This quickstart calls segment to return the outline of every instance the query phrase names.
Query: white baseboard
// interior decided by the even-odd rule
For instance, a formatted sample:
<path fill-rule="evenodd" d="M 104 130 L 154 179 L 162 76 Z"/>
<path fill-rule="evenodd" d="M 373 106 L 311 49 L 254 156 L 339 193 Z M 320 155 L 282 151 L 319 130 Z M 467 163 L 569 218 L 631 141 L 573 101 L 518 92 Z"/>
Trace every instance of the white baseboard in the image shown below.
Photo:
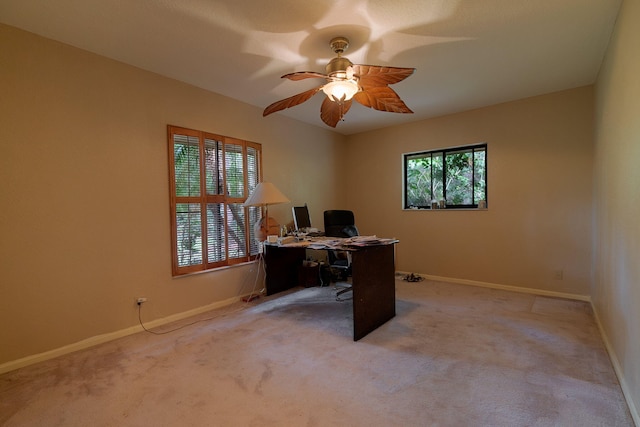
<path fill-rule="evenodd" d="M 30 365 L 52 359 L 57 357 L 104 343 L 130 335 L 144 331 L 140 324 L 128 328 L 105 334 L 94 336 L 75 343 L 64 346 L 59 348 L 0 364 L 0 374 L 4 373 Z M 145 323 L 145 327 L 149 328 L 153 328 L 167 324 L 229 305 L 240 300 L 249 294 L 238 297 L 234 297 L 184 312 L 175 314 L 164 318 L 158 319 Z"/>
<path fill-rule="evenodd" d="M 596 321 L 615 372 L 621 386 L 622 391 L 630 411 L 631 415 L 636 426 L 640 426 L 640 415 L 636 406 L 632 398 L 632 394 L 625 379 L 619 360 L 602 325 L 596 307 L 592 305 Z"/>
<path fill-rule="evenodd" d="M 0 364 L 0 374 L 67 354 L 84 349 L 143 331 L 139 324 L 125 329 L 88 338 L 84 340 L 52 350 Z M 518 292 L 572 299 L 591 302 L 589 296 L 555 292 L 521 287 L 469 280 L 420 274 L 421 276 L 431 280 L 483 287 Z M 146 323 L 147 328 L 153 328 L 219 308 L 229 305 L 241 299 L 247 295 L 243 295 L 190 310 Z M 395 274 L 410 274 L 399 271 Z"/>
<path fill-rule="evenodd" d="M 532 288 L 528 288 L 510 285 L 505 285 L 472 280 L 438 276 L 423 274 L 418 274 L 428 280 L 452 283 L 502 290 L 545 296 L 569 299 L 590 302 L 592 301 L 589 295 L 585 295 L 559 292 Z M 397 271 L 396 274 L 403 275 L 410 274 L 410 273 Z"/>

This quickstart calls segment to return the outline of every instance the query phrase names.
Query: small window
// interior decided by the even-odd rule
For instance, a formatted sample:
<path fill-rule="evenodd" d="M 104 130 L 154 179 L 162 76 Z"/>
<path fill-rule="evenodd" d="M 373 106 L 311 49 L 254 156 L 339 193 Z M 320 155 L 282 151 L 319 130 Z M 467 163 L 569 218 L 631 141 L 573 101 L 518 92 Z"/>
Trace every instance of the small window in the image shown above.
<path fill-rule="evenodd" d="M 403 158 L 404 176 L 404 209 L 428 209 L 444 207 L 449 208 L 471 208 L 486 207 L 487 195 L 487 144 L 477 145 L 404 154 Z"/>
<path fill-rule="evenodd" d="M 172 270 L 174 275 L 178 275 L 236 264 L 254 258 L 260 250 L 254 235 L 254 226 L 262 215 L 259 207 L 244 207 L 243 203 L 261 179 L 261 145 L 255 143 L 193 130 L 169 126 L 170 188 L 172 247 Z"/>

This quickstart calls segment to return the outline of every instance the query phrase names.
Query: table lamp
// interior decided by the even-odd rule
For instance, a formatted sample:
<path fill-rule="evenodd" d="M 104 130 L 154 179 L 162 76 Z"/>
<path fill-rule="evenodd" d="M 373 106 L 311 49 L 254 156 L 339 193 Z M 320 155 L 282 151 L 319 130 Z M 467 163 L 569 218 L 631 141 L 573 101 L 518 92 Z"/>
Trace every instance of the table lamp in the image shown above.
<path fill-rule="evenodd" d="M 273 234 L 278 235 L 279 225 L 273 218 L 269 218 L 268 209 L 269 205 L 275 204 L 286 203 L 291 201 L 285 196 L 270 182 L 260 182 L 244 203 L 244 206 L 264 206 L 266 209 L 266 216 L 260 219 L 260 221 L 256 224 L 254 229 L 256 238 L 260 241 L 266 240 L 268 234 Z"/>

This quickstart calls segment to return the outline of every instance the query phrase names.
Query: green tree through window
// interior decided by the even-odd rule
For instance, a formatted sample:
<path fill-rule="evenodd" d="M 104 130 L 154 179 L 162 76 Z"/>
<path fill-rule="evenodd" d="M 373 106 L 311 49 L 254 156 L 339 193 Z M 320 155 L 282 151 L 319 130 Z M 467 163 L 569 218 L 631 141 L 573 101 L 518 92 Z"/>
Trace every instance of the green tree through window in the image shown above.
<path fill-rule="evenodd" d="M 260 209 L 256 207 L 244 208 L 243 203 L 261 178 L 261 148 L 259 144 L 193 130 L 169 126 L 172 239 L 173 274 L 177 275 L 224 266 L 246 261 L 258 253 L 258 245 L 253 234 L 254 226 L 260 218 Z"/>
<path fill-rule="evenodd" d="M 404 209 L 419 208 L 423 209 L 431 208 L 433 202 L 438 203 L 442 200 L 446 201 L 446 208 L 470 208 L 477 207 L 480 200 L 487 201 L 486 164 L 487 144 L 404 154 Z"/>

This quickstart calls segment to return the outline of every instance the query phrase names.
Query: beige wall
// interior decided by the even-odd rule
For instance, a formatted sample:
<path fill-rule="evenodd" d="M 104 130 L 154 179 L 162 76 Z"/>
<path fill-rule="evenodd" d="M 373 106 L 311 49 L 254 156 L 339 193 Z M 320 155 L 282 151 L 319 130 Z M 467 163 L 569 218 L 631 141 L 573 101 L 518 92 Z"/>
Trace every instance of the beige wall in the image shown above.
<path fill-rule="evenodd" d="M 344 137 L 276 115 L 263 119 L 260 109 L 224 97 L 6 26 L 0 26 L 0 225 L 0 364 L 134 326 L 138 322 L 134 298 L 143 295 L 150 300 L 144 307 L 145 320 L 159 319 L 234 297 L 255 273 L 249 266 L 173 279 L 171 273 L 167 146 L 166 125 L 174 124 L 263 143 L 264 178 L 275 183 L 294 203 L 310 203 L 312 217 L 320 219 L 323 208 L 338 203 L 336 165 L 343 157 Z M 290 205 L 278 205 L 269 212 L 282 223 L 291 221 Z"/>
<path fill-rule="evenodd" d="M 348 141 L 348 155 L 351 167 L 348 179 L 349 207 L 355 211 L 361 233 L 398 238 L 397 269 L 401 271 L 580 295 L 588 295 L 591 275 L 593 132 L 593 87 L 576 89 L 518 101 L 354 136 Z M 488 143 L 488 210 L 402 211 L 402 153 L 471 144 Z M 555 276 L 557 270 L 563 270 L 563 280 L 557 280 Z"/>
<path fill-rule="evenodd" d="M 608 341 L 610 353 L 628 400 L 633 401 L 632 410 L 636 423 L 640 424 L 640 312 L 640 170 L 638 163 L 640 157 L 640 52 L 637 47 L 640 36 L 640 0 L 624 0 L 608 52 L 597 82 L 596 139 L 596 209 L 595 278 L 592 293 L 593 304 Z"/>

